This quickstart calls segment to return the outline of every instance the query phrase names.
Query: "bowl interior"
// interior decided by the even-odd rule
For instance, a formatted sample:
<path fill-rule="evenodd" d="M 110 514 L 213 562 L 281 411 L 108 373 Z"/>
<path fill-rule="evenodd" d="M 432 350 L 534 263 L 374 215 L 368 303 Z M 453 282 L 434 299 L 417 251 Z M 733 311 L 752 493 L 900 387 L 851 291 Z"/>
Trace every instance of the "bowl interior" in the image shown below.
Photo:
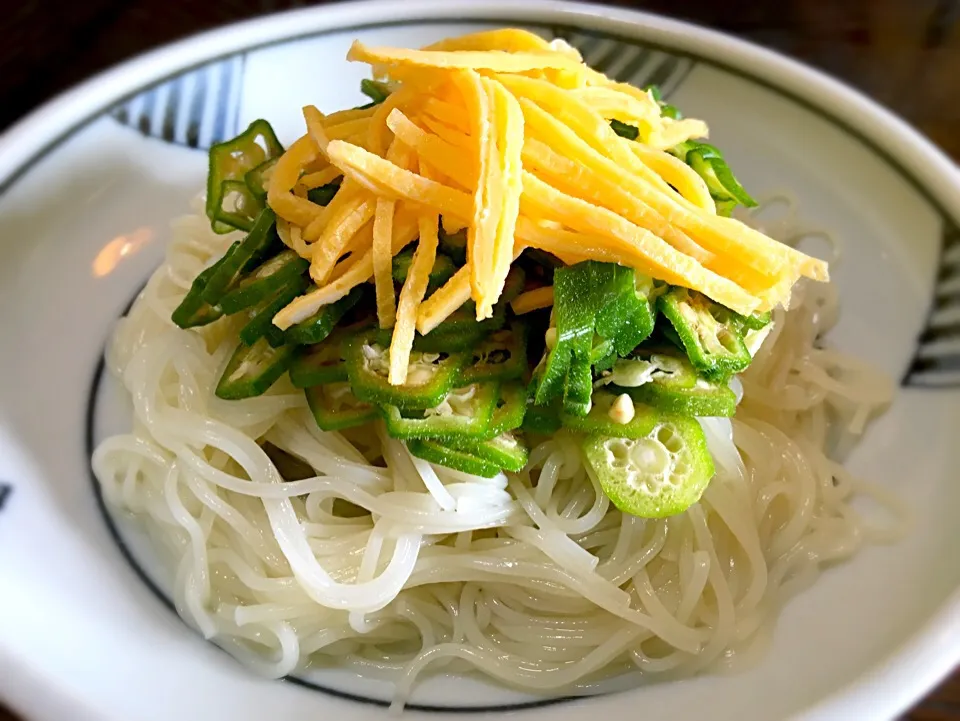
<path fill-rule="evenodd" d="M 109 109 L 45 153 L 0 196 L 0 369 L 0 569 L 6 578 L 3 615 L 17 623 L 0 624 L 0 658 L 8 657 L 105 718 L 162 718 L 203 709 L 208 718 L 254 719 L 271 712 L 313 713 L 335 704 L 348 719 L 366 716 L 371 706 L 316 693 L 309 685 L 376 703 L 390 698 L 387 684 L 344 672 L 306 673 L 298 686 L 257 680 L 183 626 L 160 597 L 170 583 L 133 523 L 102 508 L 88 469 L 91 444 L 128 426 L 127 402 L 99 363 L 110 328 L 162 257 L 171 219 L 189 211 L 206 176 L 205 148 L 259 117 L 268 117 L 285 142 L 302 134 L 301 106 L 312 102 L 325 112 L 359 104 L 364 67 L 343 62 L 350 41 L 413 46 L 487 26 L 517 25 L 515 16 L 438 22 L 435 15 L 402 22 L 365 25 L 272 43 L 193 67 L 156 83 L 150 78 L 127 99 L 119 86 Z M 960 585 L 957 466 L 959 345 L 951 339 L 959 324 L 956 218 L 898 159 L 916 151 L 910 139 L 897 136 L 881 151 L 854 122 L 765 79 L 771 69 L 735 68 L 724 41 L 704 37 L 700 53 L 685 51 L 657 22 L 643 26 L 606 21 L 607 31 L 586 31 L 579 16 L 556 12 L 528 25 L 539 33 L 564 36 L 607 73 L 639 85 L 658 81 L 683 113 L 709 121 L 712 142 L 722 148 L 744 184 L 760 198 L 790 197 L 799 228 L 830 232 L 842 254 L 833 271 L 844 309 L 830 342 L 878 364 L 901 383 L 896 400 L 848 460 L 854 473 L 907 501 L 917 522 L 900 544 L 868 547 L 851 562 L 827 571 L 816 584 L 785 608 L 761 663 L 739 674 L 644 686 L 639 690 L 523 713 L 530 716 L 624 713 L 634 701 L 670 711 L 670 718 L 767 719 L 795 715 L 846 688 L 907 644 L 916 664 L 946 668 L 956 624 L 918 636 Z M 414 702 L 434 707 L 526 704 L 537 699 L 465 679 L 437 677 L 418 688 Z M 895 693 L 875 709 L 893 711 Z M 864 516 L 875 519 L 882 510 L 864 505 Z"/>

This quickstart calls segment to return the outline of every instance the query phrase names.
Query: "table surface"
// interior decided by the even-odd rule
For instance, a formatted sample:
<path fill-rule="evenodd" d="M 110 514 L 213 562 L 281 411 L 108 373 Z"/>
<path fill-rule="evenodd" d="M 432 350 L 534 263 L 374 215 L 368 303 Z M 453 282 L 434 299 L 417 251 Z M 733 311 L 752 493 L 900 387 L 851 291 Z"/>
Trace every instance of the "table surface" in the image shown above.
<path fill-rule="evenodd" d="M 723 0 L 684 0 L 614 0 L 608 4 L 639 8 L 686 19 L 740 36 L 800 59 L 849 82 L 909 120 L 956 160 L 960 160 L 960 0 Z M 305 6 L 301 0 L 221 0 L 209 3 L 180 0 L 28 0 L 0 19 L 4 43 L 0 44 L 0 130 L 37 105 L 88 76 L 147 49 L 211 27 L 273 11 Z M 913 721 L 960 721 L 960 669 L 904 717 Z M 0 721 L 17 720 L 0 706 Z"/>

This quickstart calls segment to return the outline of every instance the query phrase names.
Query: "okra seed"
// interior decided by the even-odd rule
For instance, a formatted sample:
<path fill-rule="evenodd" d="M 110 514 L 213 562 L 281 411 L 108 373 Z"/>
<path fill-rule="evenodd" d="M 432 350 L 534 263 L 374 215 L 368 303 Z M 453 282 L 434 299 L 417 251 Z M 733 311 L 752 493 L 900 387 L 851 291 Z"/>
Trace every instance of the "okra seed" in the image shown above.
<path fill-rule="evenodd" d="M 547 348 L 552 350 L 555 346 L 557 341 L 557 331 L 555 327 L 551 327 L 546 331 L 545 336 L 545 343 Z"/>
<path fill-rule="evenodd" d="M 608 416 L 616 423 L 623 425 L 632 421 L 635 415 L 635 409 L 632 398 L 628 394 L 624 393 L 617 397 L 611 406 L 608 412 Z"/>

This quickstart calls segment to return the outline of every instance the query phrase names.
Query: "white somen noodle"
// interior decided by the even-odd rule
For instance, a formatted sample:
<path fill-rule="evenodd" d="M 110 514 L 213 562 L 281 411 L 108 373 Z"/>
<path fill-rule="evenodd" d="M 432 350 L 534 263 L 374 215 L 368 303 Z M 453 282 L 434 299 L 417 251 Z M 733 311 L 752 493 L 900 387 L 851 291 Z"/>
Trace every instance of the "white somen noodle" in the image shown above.
<path fill-rule="evenodd" d="M 300 392 L 285 377 L 263 396 L 239 401 L 218 400 L 212 393 L 236 339 L 236 322 L 229 318 L 198 330 L 180 330 L 168 318 L 199 271 L 220 256 L 234 238 L 212 234 L 207 219 L 197 214 L 178 220 L 165 262 L 156 272 L 113 337 L 107 363 L 134 399 L 132 433 L 103 440 L 93 456 L 94 469 L 109 503 L 142 519 L 174 573 L 173 600 L 182 618 L 263 674 L 280 677 L 306 667 L 344 666 L 365 674 L 380 672 L 395 680 L 397 703 L 404 703 L 419 675 L 437 670 L 478 673 L 534 693 L 588 693 L 599 678 L 632 669 L 650 676 L 678 677 L 749 658 L 748 650 L 764 638 L 783 603 L 814 580 L 824 566 L 850 557 L 866 542 L 890 539 L 901 529 L 869 526 L 851 504 L 866 492 L 901 515 L 893 500 L 868 487 L 829 457 L 891 401 L 892 386 L 885 377 L 819 342 L 837 315 L 835 290 L 821 283 L 797 287 L 790 312 L 776 310 L 773 329 L 740 381 L 742 400 L 735 418 L 702 419 L 718 472 L 699 504 L 668 520 L 647 520 L 623 514 L 610 505 L 573 444 L 560 435 L 533 448 L 527 471 L 487 479 L 416 460 L 382 431 L 329 433 L 318 430 Z M 310 469 L 292 480 L 282 477 L 274 448 L 298 459 Z"/>

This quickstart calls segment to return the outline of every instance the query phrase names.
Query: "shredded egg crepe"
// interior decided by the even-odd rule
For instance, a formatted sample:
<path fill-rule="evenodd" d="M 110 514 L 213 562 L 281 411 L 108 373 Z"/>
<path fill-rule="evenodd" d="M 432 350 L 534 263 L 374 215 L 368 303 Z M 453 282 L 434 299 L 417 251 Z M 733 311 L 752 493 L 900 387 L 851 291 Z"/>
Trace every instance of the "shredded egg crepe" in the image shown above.
<path fill-rule="evenodd" d="M 586 66 L 576 50 L 560 40 L 549 42 L 523 30 L 508 29 L 482 32 L 440 42 L 419 50 L 368 46 L 355 41 L 346 59 L 369 64 L 375 77 L 387 83 L 391 92 L 380 105 L 324 115 L 312 105 L 302 109 L 307 131 L 282 154 L 269 179 L 267 201 L 282 225 L 281 239 L 310 264 L 310 276 L 317 287 L 296 298 L 274 316 L 273 323 L 283 331 L 347 295 L 355 286 L 374 281 L 380 327 L 393 329 L 390 383 L 403 384 L 415 333 L 427 334 L 469 299 L 474 300 L 478 322 L 491 317 L 514 259 L 527 247 L 547 251 L 568 262 L 591 260 L 617 263 L 674 285 L 694 290 L 743 315 L 787 305 L 793 286 L 801 277 L 828 281 L 827 264 L 774 240 L 736 220 L 720 216 L 701 175 L 665 150 L 689 139 L 707 137 L 708 128 L 701 120 L 664 117 L 653 94 L 612 80 Z M 467 229 L 466 264 L 436 292 L 423 299 L 436 248 L 437 215 L 444 230 Z M 388 270 L 392 257 L 416 240 L 415 257 L 398 299 Z M 309 200 L 307 192 L 342 174 L 343 186 L 327 207 Z M 633 123 L 639 137 L 628 141 L 612 129 L 610 120 Z"/>

